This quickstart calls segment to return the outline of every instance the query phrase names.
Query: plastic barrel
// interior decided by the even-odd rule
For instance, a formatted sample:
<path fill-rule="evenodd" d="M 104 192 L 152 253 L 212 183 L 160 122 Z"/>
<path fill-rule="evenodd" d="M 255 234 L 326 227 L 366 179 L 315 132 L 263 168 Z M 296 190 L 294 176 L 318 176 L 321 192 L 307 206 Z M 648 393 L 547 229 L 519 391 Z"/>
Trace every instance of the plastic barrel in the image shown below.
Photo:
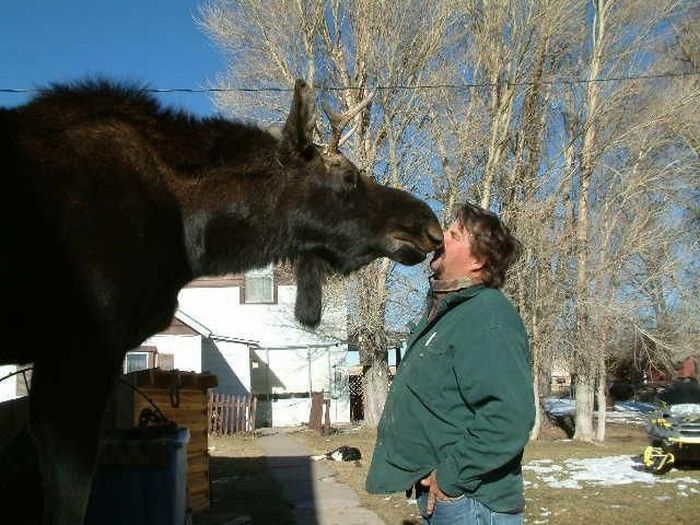
<path fill-rule="evenodd" d="M 187 464 L 187 447 L 190 437 L 188 428 L 166 425 L 113 431 L 101 437 L 99 464 L 94 481 L 85 522 L 86 525 L 181 525 L 185 523 L 187 508 L 186 482 Z"/>

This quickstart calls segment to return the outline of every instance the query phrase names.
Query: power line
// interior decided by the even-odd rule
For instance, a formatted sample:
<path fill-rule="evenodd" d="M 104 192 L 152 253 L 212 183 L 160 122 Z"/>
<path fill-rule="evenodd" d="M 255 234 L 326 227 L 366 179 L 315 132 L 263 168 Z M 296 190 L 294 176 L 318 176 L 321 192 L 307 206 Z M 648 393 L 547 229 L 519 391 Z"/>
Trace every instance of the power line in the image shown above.
<path fill-rule="evenodd" d="M 415 84 L 376 85 L 373 89 L 382 90 L 418 90 L 449 89 L 458 90 L 478 88 L 485 88 L 499 86 L 530 86 L 539 84 L 556 85 L 564 85 L 598 83 L 685 77 L 700 75 L 700 71 L 692 72 L 670 73 L 609 77 L 590 79 L 561 79 L 530 81 L 510 82 L 506 81 L 498 82 L 465 83 Z M 233 92 L 292 92 L 293 88 L 272 86 L 251 88 L 245 87 L 217 88 L 146 88 L 142 91 L 153 93 L 210 93 Z M 24 94 L 42 91 L 42 88 L 0 88 L 0 93 L 9 93 Z M 319 91 L 344 91 L 364 89 L 356 86 L 321 86 L 314 86 Z"/>

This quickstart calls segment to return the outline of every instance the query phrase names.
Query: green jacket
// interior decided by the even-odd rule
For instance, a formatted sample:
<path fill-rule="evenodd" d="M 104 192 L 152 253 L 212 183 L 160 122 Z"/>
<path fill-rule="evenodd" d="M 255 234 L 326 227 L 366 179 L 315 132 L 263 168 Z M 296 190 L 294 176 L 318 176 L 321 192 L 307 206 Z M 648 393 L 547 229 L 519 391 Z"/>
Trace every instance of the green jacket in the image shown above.
<path fill-rule="evenodd" d="M 518 313 L 500 290 L 477 285 L 450 294 L 438 305 L 436 318 L 429 322 L 426 314 L 407 339 L 407 349 L 391 388 L 378 429 L 377 441 L 366 485 L 368 492 L 383 493 L 407 490 L 436 468 L 438 484 L 444 492 L 453 496 L 464 494 L 477 500 L 496 512 L 520 512 L 524 506 L 521 459 L 534 419 L 535 408 L 527 334 Z"/>

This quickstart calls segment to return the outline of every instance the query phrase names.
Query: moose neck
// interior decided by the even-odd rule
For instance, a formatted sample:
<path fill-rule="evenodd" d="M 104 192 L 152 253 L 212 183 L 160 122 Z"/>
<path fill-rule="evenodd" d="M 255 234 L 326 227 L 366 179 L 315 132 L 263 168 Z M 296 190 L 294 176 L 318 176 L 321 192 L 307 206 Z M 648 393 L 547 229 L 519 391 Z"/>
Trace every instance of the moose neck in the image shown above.
<path fill-rule="evenodd" d="M 289 200 L 284 198 L 287 176 L 276 159 L 277 141 L 275 137 L 259 129 L 232 123 L 216 121 L 216 127 L 203 122 L 201 150 L 193 152 L 190 145 L 186 169 L 178 172 L 188 174 L 177 178 L 172 188 L 182 208 L 185 242 L 193 277 L 239 272 L 285 259 L 292 255 L 292 237 L 285 213 Z M 193 157 L 199 160 L 198 165 L 191 165 Z"/>

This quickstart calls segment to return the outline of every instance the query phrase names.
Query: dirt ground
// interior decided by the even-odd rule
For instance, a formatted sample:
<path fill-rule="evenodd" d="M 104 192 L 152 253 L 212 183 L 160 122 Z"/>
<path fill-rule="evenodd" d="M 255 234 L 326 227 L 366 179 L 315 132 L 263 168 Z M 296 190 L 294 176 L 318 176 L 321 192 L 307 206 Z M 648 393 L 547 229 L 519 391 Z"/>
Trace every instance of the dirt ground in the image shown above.
<path fill-rule="evenodd" d="M 193 515 L 193 525 L 295 525 L 289 507 L 278 484 L 271 476 L 267 466 L 266 459 L 256 436 L 239 432 L 232 437 L 210 437 L 209 447 L 210 453 L 211 511 Z"/>
<path fill-rule="evenodd" d="M 526 524 L 574 525 L 589 523 L 608 525 L 694 524 L 700 522 L 700 470 L 673 470 L 663 477 L 663 483 L 635 483 L 620 485 L 600 485 L 584 482 L 577 488 L 551 487 L 531 470 L 525 469 L 526 495 Z M 220 525 L 228 523 L 259 525 L 284 525 L 293 523 L 288 507 L 278 487 L 267 471 L 264 457 L 254 436 L 239 435 L 232 438 L 212 439 L 211 464 L 213 498 L 212 512 L 195 517 L 194 525 Z M 356 427 L 349 427 L 325 437 L 304 428 L 290 434 L 314 454 L 320 454 L 342 445 L 356 446 L 362 451 L 363 459 L 358 463 L 326 462 L 340 480 L 355 489 L 363 506 L 373 510 L 389 525 L 419 525 L 421 521 L 416 506 L 401 493 L 386 495 L 370 495 L 364 491 L 364 483 L 374 447 L 376 432 Z M 545 464 L 558 464 L 576 458 L 638 457 L 647 443 L 645 432 L 637 426 L 609 425 L 608 436 L 603 444 L 586 444 L 569 441 L 561 430 L 551 426 L 546 427 L 540 440 L 526 447 L 524 463 L 544 460 Z M 252 521 L 246 521 L 242 516 L 249 516 Z"/>

